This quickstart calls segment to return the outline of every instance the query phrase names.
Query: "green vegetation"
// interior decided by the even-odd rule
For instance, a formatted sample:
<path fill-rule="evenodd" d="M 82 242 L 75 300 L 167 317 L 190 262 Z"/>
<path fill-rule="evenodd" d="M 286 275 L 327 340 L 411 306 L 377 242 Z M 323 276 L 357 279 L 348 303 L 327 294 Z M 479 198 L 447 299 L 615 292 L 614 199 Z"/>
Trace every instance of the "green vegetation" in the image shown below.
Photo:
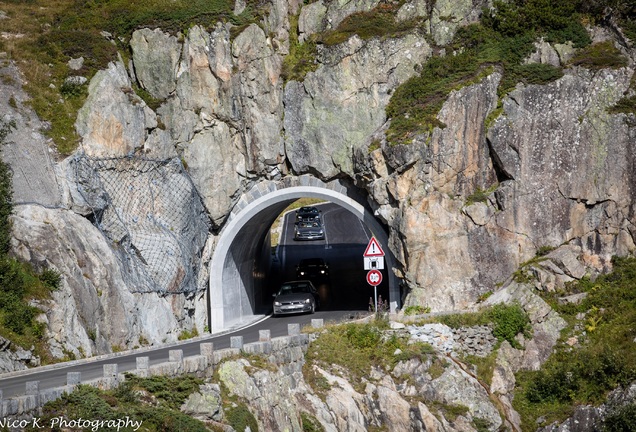
<path fill-rule="evenodd" d="M 43 268 L 37 271 L 27 264 L 18 261 L 8 255 L 11 237 L 11 223 L 9 218 L 13 209 L 12 198 L 12 179 L 10 167 L 0 160 L 0 335 L 25 348 L 35 346 L 35 353 L 45 362 L 49 361 L 48 350 L 43 340 L 45 326 L 35 319 L 41 312 L 37 307 L 30 305 L 30 300 L 44 300 L 50 298 L 51 292 L 59 288 L 61 281 L 61 275 L 53 269 Z M 15 127 L 15 123 L 0 121 L 0 147 L 6 143 L 11 130 Z"/>
<path fill-rule="evenodd" d="M 535 256 L 527 261 L 520 264 L 518 269 L 513 273 L 513 279 L 518 283 L 528 283 L 532 281 L 536 277 L 532 274 L 531 267 L 534 265 L 546 260 L 547 259 L 544 255 L 550 252 L 548 245 L 540 247 Z"/>
<path fill-rule="evenodd" d="M 388 37 L 398 37 L 399 35 L 411 30 L 421 23 L 422 19 L 416 19 L 401 21 L 396 20 L 396 13 L 405 1 L 399 1 L 394 3 L 388 3 L 381 2 L 378 6 L 367 12 L 358 12 L 350 15 L 343 20 L 335 30 L 323 34 L 318 37 L 318 41 L 328 46 L 335 45 L 346 41 L 354 35 L 358 35 L 362 39 L 366 39 Z"/>
<path fill-rule="evenodd" d="M 257 432 L 258 430 L 258 425 L 256 419 L 244 403 L 240 403 L 226 410 L 225 414 L 228 422 L 235 430 L 240 431 L 246 430 L 249 426 L 249 430 Z"/>
<path fill-rule="evenodd" d="M 185 329 L 179 334 L 178 339 L 179 340 L 187 340 L 199 336 L 199 333 L 197 328 L 196 327 L 189 330 Z"/>
<path fill-rule="evenodd" d="M 387 116 L 393 120 L 386 136 L 391 144 L 408 144 L 417 135 L 429 133 L 434 127 L 445 127 L 437 118 L 437 114 L 450 92 L 475 82 L 495 68 L 503 74 L 499 88 L 500 97 L 506 94 L 519 83 L 532 84 L 546 84 L 562 76 L 562 70 L 546 64 L 524 64 L 523 60 L 534 51 L 534 42 L 541 38 L 551 43 L 561 43 L 572 42 L 576 48 L 583 48 L 591 43 L 583 24 L 584 20 L 600 19 L 602 15 L 601 8 L 591 8 L 576 0 L 553 2 L 546 0 L 513 0 L 508 2 L 495 1 L 493 10 L 485 10 L 481 22 L 459 29 L 447 55 L 431 59 L 424 67 L 420 75 L 412 78 L 396 90 L 386 110 Z M 584 52 L 575 64 L 606 66 L 614 67 L 625 60 L 605 46 L 598 46 Z"/>
<path fill-rule="evenodd" d="M 325 390 L 329 388 L 327 383 L 317 377 L 313 369 L 314 364 L 324 369 L 332 370 L 334 365 L 341 366 L 343 371 L 349 374 L 348 379 L 355 386 L 359 386 L 358 390 L 363 391 L 364 381 L 368 377 L 371 366 L 387 368 L 399 361 L 411 358 L 421 358 L 430 355 L 431 349 L 429 345 L 425 344 L 407 345 L 406 340 L 399 338 L 394 335 L 387 338 L 382 335 L 387 326 L 378 326 L 384 322 L 375 321 L 367 324 L 358 324 L 352 323 L 330 326 L 327 331 L 322 332 L 314 342 L 309 346 L 303 371 L 306 380 L 315 390 L 319 394 L 324 394 Z M 397 349 L 402 350 L 399 356 L 394 355 Z"/>
<path fill-rule="evenodd" d="M 604 420 L 604 432 L 617 432 L 632 431 L 636 430 L 636 404 L 632 403 L 610 413 Z"/>
<path fill-rule="evenodd" d="M 302 412 L 301 415 L 301 420 L 302 424 L 303 432 L 324 432 L 324 428 L 316 418 L 308 413 Z"/>
<path fill-rule="evenodd" d="M 466 198 L 466 207 L 476 203 L 481 202 L 486 202 L 491 194 L 498 188 L 499 184 L 495 184 L 490 187 L 486 189 L 477 188 L 477 190 Z"/>
<path fill-rule="evenodd" d="M 289 53 L 283 60 L 283 67 L 281 73 L 282 78 L 286 82 L 294 80 L 297 81 L 302 81 L 308 72 L 315 71 L 318 66 L 316 59 L 316 44 L 313 38 L 302 43 L 298 42 L 298 16 L 290 16 L 290 33 L 289 38 L 290 42 Z"/>
<path fill-rule="evenodd" d="M 419 315 L 423 314 L 430 313 L 431 310 L 429 306 L 425 307 L 420 305 L 413 305 L 411 306 L 407 306 L 404 310 L 404 314 L 408 316 L 409 315 Z"/>
<path fill-rule="evenodd" d="M 505 340 L 515 347 L 519 347 L 519 344 L 515 338 L 518 334 L 522 334 L 528 337 L 530 321 L 528 316 L 522 307 L 517 303 L 511 304 L 497 304 L 477 312 L 458 314 L 443 315 L 426 319 L 424 322 L 440 322 L 452 328 L 457 328 L 484 325 L 492 325 L 494 335 L 500 342 Z"/>
<path fill-rule="evenodd" d="M 605 68 L 611 68 L 615 69 L 627 66 L 628 61 L 614 45 L 612 41 L 605 41 L 588 46 L 578 51 L 576 55 L 569 61 L 571 65 L 586 67 L 587 69 L 597 70 Z"/>
<path fill-rule="evenodd" d="M 615 106 L 609 109 L 609 112 L 612 114 L 622 113 L 627 114 L 636 114 L 636 96 L 632 96 L 630 97 L 625 97 L 618 101 Z"/>
<path fill-rule="evenodd" d="M 548 299 L 553 306 L 567 321 L 574 324 L 563 335 L 563 341 L 573 336 L 577 338 L 578 344 L 574 348 L 565 343 L 560 345 L 540 370 L 535 372 L 522 372 L 517 375 L 518 388 L 514 398 L 514 404 L 528 430 L 535 426 L 536 418 L 543 417 L 549 422 L 566 418 L 577 404 L 597 404 L 602 402 L 609 391 L 619 386 L 624 386 L 636 380 L 636 347 L 633 341 L 636 336 L 636 257 L 613 258 L 613 272 L 599 277 L 594 281 L 585 279 L 569 287 L 571 292 L 587 292 L 587 297 L 579 304 L 560 304 L 553 299 Z M 629 406 L 610 417 L 606 425 L 608 430 L 630 430 L 614 428 L 633 422 L 633 408 Z M 580 313 L 586 314 L 584 320 L 580 321 L 575 317 Z M 581 333 L 581 326 L 586 326 L 586 333 Z"/>
<path fill-rule="evenodd" d="M 90 80 L 97 70 L 104 69 L 109 62 L 116 60 L 118 51 L 126 58 L 128 51 L 127 43 L 133 31 L 141 27 L 160 28 L 166 32 L 179 33 L 194 25 L 200 25 L 209 30 L 219 21 L 228 22 L 240 27 L 257 21 L 264 11 L 264 3 L 257 0 L 248 0 L 246 10 L 239 16 L 232 14 L 234 2 L 229 0 L 164 0 L 131 2 L 127 0 L 93 1 L 58 0 L 33 0 L 28 2 L 4 2 L 3 7 L 10 19 L 3 21 L 4 31 L 24 35 L 3 43 L 0 48 L 9 53 L 10 58 L 28 63 L 30 67 L 22 69 L 27 82 L 26 90 L 32 98 L 30 103 L 41 119 L 50 122 L 51 126 L 45 133 L 52 138 L 62 154 L 69 154 L 76 148 L 78 140 L 74 127 L 78 109 L 82 106 L 87 95 L 87 85 L 65 84 L 66 78 L 76 75 L 85 76 Z M 80 70 L 74 72 L 67 66 L 68 59 L 84 57 L 84 64 Z M 137 93 L 151 106 L 157 102 L 142 93 Z"/>
<path fill-rule="evenodd" d="M 511 305 L 499 304 L 496 305 L 486 312 L 487 318 L 493 322 L 493 335 L 500 341 L 508 341 L 514 347 L 521 348 L 520 344 L 515 338 L 519 333 L 529 338 L 530 322 L 529 318 L 521 306 L 515 303 Z"/>
<path fill-rule="evenodd" d="M 71 394 L 64 394 L 61 398 L 46 404 L 43 409 L 40 423 L 50 425 L 52 419 L 63 416 L 67 419 L 116 420 L 128 418 L 133 421 L 143 422 L 142 430 L 151 431 L 185 430 L 190 431 L 208 431 L 205 424 L 180 412 L 179 408 L 185 401 L 189 395 L 198 390 L 201 380 L 190 376 L 183 376 L 175 378 L 160 377 L 142 378 L 128 375 L 125 382 L 113 390 L 103 391 L 87 385 L 80 385 Z"/>

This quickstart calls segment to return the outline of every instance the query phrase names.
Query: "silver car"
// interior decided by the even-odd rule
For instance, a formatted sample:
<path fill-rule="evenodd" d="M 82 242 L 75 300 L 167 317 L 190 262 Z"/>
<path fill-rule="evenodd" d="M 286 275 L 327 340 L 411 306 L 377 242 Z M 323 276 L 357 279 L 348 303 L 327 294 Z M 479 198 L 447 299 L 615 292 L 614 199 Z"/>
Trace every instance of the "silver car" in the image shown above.
<path fill-rule="evenodd" d="M 311 281 L 307 280 L 284 282 L 279 289 L 278 293 L 274 294 L 273 311 L 273 316 L 295 313 L 314 313 L 319 307 L 319 296 L 317 291 Z"/>

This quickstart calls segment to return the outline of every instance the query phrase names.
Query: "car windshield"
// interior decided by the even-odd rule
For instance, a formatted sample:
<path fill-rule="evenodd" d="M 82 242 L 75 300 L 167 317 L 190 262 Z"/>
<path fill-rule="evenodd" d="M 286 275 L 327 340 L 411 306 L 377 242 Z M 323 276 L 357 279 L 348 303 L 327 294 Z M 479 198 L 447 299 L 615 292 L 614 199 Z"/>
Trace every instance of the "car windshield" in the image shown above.
<path fill-rule="evenodd" d="M 299 223 L 299 227 L 302 228 L 320 227 L 319 223 L 315 222 L 304 221 Z"/>
<path fill-rule="evenodd" d="M 309 285 L 305 284 L 296 284 L 290 285 L 292 284 L 288 285 L 283 285 L 280 290 L 278 294 L 279 295 L 283 295 L 301 293 L 310 293 L 310 290 Z"/>
<path fill-rule="evenodd" d="M 316 258 L 318 259 L 305 259 L 300 261 L 299 265 L 302 266 L 319 266 L 324 264 L 322 259 Z"/>

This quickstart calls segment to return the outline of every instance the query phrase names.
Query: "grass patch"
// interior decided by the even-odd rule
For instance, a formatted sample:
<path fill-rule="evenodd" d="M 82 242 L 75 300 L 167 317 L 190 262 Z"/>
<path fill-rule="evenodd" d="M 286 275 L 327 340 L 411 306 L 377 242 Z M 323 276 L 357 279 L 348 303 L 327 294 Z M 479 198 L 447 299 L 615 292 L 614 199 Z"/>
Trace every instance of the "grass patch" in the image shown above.
<path fill-rule="evenodd" d="M 298 40 L 298 16 L 290 16 L 289 54 L 283 60 L 283 64 L 281 76 L 285 82 L 292 81 L 303 81 L 307 73 L 316 70 L 319 65 L 316 60 L 316 44 L 312 37 L 301 44 Z"/>
<path fill-rule="evenodd" d="M 52 139 L 61 154 L 70 154 L 77 146 L 79 138 L 75 133 L 74 126 L 78 110 L 86 101 L 87 85 L 69 87 L 63 83 L 69 76 L 82 75 L 90 80 L 97 71 L 105 68 L 109 62 L 117 60 L 118 51 L 126 58 L 129 49 L 128 42 L 133 31 L 142 27 L 159 28 L 167 32 L 182 32 L 194 25 L 200 25 L 209 30 L 219 21 L 228 22 L 241 27 L 258 20 L 265 11 L 265 6 L 256 0 L 248 0 L 246 10 L 238 17 L 233 14 L 234 1 L 226 0 L 164 0 L 131 2 L 126 0 L 94 1 L 60 0 L 36 0 L 27 2 L 4 2 L 3 7 L 10 19 L 4 20 L 3 25 L 8 33 L 23 35 L 3 44 L 3 48 L 11 58 L 30 67 L 21 68 L 27 82 L 25 89 L 31 97 L 29 103 L 41 119 L 48 122 L 51 126 L 43 132 Z M 79 71 L 71 71 L 67 64 L 68 59 L 84 57 L 84 64 Z M 156 101 L 141 96 L 152 107 Z"/>
<path fill-rule="evenodd" d="M 477 372 L 476 374 L 478 378 L 489 386 L 492 384 L 492 379 L 495 367 L 496 367 L 496 361 L 498 350 L 494 349 L 489 355 L 485 357 L 481 357 L 473 355 L 467 355 L 462 358 L 462 362 L 471 364 L 475 366 Z"/>
<path fill-rule="evenodd" d="M 475 192 L 467 197 L 465 206 L 469 206 L 476 203 L 481 202 L 486 202 L 491 194 L 498 188 L 499 184 L 494 184 L 494 185 L 486 189 L 477 188 Z"/>
<path fill-rule="evenodd" d="M 256 419 L 244 403 L 240 403 L 225 410 L 225 414 L 228 422 L 235 430 L 239 431 L 248 430 L 257 432 L 259 430 Z"/>
<path fill-rule="evenodd" d="M 133 421 L 142 422 L 143 430 L 153 431 L 168 430 L 208 431 L 205 424 L 180 412 L 179 408 L 190 394 L 198 390 L 201 380 L 188 376 L 170 378 L 162 377 L 140 378 L 128 374 L 126 381 L 113 390 L 105 391 L 86 385 L 80 385 L 71 394 L 63 394 L 62 397 L 45 405 L 39 423 L 50 425 L 53 420 L 61 416 L 67 419 L 82 419 L 114 421 L 115 427 L 111 430 L 115 430 L 118 420 L 128 418 Z"/>
<path fill-rule="evenodd" d="M 305 412 L 301 412 L 301 418 L 302 428 L 303 432 L 324 432 L 324 428 L 318 420 L 314 416 L 310 414 Z"/>
<path fill-rule="evenodd" d="M 399 1 L 394 3 L 382 2 L 370 11 L 353 13 L 344 19 L 335 30 L 326 32 L 318 37 L 319 42 L 328 46 L 336 45 L 346 41 L 354 35 L 358 35 L 363 40 L 374 38 L 397 37 L 417 27 L 421 23 L 422 19 L 414 19 L 402 21 L 396 20 L 397 11 L 405 1 Z"/>
<path fill-rule="evenodd" d="M 587 292 L 587 297 L 578 305 L 554 305 L 559 313 L 570 322 L 575 322 L 577 313 L 586 313 L 586 319 L 582 324 L 587 326 L 586 335 L 579 335 L 580 346 L 573 348 L 565 344 L 560 345 L 539 372 L 520 372 L 517 377 L 518 386 L 513 403 L 528 430 L 536 425 L 536 419 L 543 416 L 547 422 L 565 419 L 577 404 L 601 404 L 608 392 L 619 386 L 624 386 L 636 380 L 636 347 L 633 341 L 636 336 L 636 257 L 620 258 L 614 257 L 613 262 L 614 272 L 599 277 L 593 282 L 588 279 L 582 280 L 572 288 L 581 292 Z M 564 338 L 570 337 L 572 333 L 565 333 Z"/>
<path fill-rule="evenodd" d="M 390 369 L 397 361 L 426 355 L 431 349 L 423 344 L 412 347 L 408 346 L 407 341 L 396 336 L 384 337 L 383 333 L 386 327 L 380 326 L 375 322 L 363 324 L 350 323 L 331 326 L 328 330 L 324 332 L 309 346 L 303 371 L 309 382 L 313 383 L 317 382 L 313 365 L 318 366 L 333 373 L 347 373 L 346 377 L 358 391 L 363 392 L 365 383 L 368 379 L 370 370 L 374 366 L 386 370 Z M 399 358 L 393 355 L 398 348 L 402 351 Z M 322 393 L 326 390 L 323 384 Z M 317 393 L 322 389 L 316 389 Z"/>
<path fill-rule="evenodd" d="M 196 327 L 189 330 L 186 329 L 182 330 L 178 337 L 178 340 L 187 340 L 199 336 L 199 333 Z"/>
<path fill-rule="evenodd" d="M 503 75 L 498 91 L 501 98 L 521 82 L 527 84 L 545 84 L 562 77 L 562 70 L 546 64 L 524 64 L 524 60 L 535 50 L 534 42 L 542 37 L 550 43 L 564 43 L 571 40 L 578 49 L 591 43 L 582 22 L 582 6 L 574 0 L 552 3 L 544 0 L 514 1 L 495 1 L 493 10 L 485 10 L 480 23 L 460 28 L 448 50 L 449 54 L 431 59 L 423 68 L 421 74 L 410 79 L 395 91 L 386 109 L 387 116 L 391 118 L 391 125 L 386 135 L 390 144 L 409 144 L 416 136 L 430 133 L 434 127 L 445 127 L 437 118 L 437 114 L 451 92 L 476 82 L 497 68 Z"/>
<path fill-rule="evenodd" d="M 628 61 L 614 45 L 614 43 L 610 41 L 606 41 L 602 42 L 596 43 L 582 49 L 570 60 L 570 64 L 576 66 L 581 66 L 593 70 L 599 70 L 605 68 L 617 69 L 627 66 Z"/>
<path fill-rule="evenodd" d="M 426 307 L 419 305 L 410 305 L 412 306 L 407 306 L 404 310 L 404 314 L 408 316 L 409 315 L 418 315 L 430 313 L 431 309 L 430 307 Z"/>

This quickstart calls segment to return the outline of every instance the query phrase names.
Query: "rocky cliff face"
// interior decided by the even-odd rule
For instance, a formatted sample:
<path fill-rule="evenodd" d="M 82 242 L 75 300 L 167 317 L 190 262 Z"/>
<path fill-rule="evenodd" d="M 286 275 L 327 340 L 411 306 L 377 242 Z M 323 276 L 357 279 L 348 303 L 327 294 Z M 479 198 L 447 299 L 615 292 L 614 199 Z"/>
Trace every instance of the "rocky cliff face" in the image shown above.
<path fill-rule="evenodd" d="M 55 295 L 47 317 L 51 342 L 57 356 L 66 350 L 82 356 L 103 353 L 118 347 L 174 340 L 183 329 L 204 329 L 207 313 L 204 291 L 209 277 L 206 266 L 214 248 L 215 238 L 241 193 L 260 180 L 310 173 L 323 180 L 346 177 L 368 195 L 369 203 L 390 231 L 390 245 L 406 290 L 405 305 L 426 305 L 437 311 L 472 307 L 479 296 L 501 285 L 542 247 L 555 248 L 550 263 L 536 269 L 542 289 L 551 289 L 570 280 L 606 270 L 612 255 L 634 252 L 635 169 L 633 116 L 607 113 L 607 109 L 630 90 L 635 58 L 633 47 L 621 47 L 629 60 L 628 67 L 594 72 L 578 67 L 566 69 L 564 77 L 548 85 L 520 85 L 500 102 L 497 93 L 501 77 L 497 72 L 450 94 L 437 117 L 447 127 L 435 129 L 408 145 L 388 146 L 383 135 L 388 123 L 384 109 L 393 91 L 418 71 L 436 49 L 443 49 L 459 26 L 476 21 L 485 2 L 423 2 L 416 0 L 404 4 L 398 17 L 428 16 L 427 26 L 398 37 L 366 40 L 354 36 L 342 44 L 318 50 L 316 69 L 301 82 L 282 82 L 282 59 L 289 51 L 289 15 L 298 13 L 300 40 L 335 26 L 351 13 L 374 8 L 374 1 L 297 3 L 274 0 L 264 23 L 249 26 L 233 38 L 227 25 L 218 24 L 211 32 L 195 26 L 185 34 L 171 35 L 159 29 L 139 29 L 130 38 L 131 59 L 117 61 L 91 79 L 88 98 L 75 124 L 82 143 L 76 154 L 64 160 L 34 159 L 36 153 L 47 154 L 45 138 L 29 139 L 26 131 L 40 127 L 26 106 L 16 110 L 3 100 L 3 118 L 21 120 L 12 145 L 33 150 L 27 158 L 8 158 L 17 173 L 29 165 L 41 167 L 40 185 L 17 182 L 14 253 L 25 260 L 54 267 L 64 274 L 63 289 Z M 553 47 L 542 45 L 533 61 L 562 62 Z M 133 86 L 143 87 L 156 101 L 152 108 L 134 93 Z M 152 220 L 139 219 L 148 205 L 153 207 Z M 24 97 L 19 88 L 10 88 L 19 103 Z M 484 191 L 484 199 L 472 199 L 475 193 Z"/>

